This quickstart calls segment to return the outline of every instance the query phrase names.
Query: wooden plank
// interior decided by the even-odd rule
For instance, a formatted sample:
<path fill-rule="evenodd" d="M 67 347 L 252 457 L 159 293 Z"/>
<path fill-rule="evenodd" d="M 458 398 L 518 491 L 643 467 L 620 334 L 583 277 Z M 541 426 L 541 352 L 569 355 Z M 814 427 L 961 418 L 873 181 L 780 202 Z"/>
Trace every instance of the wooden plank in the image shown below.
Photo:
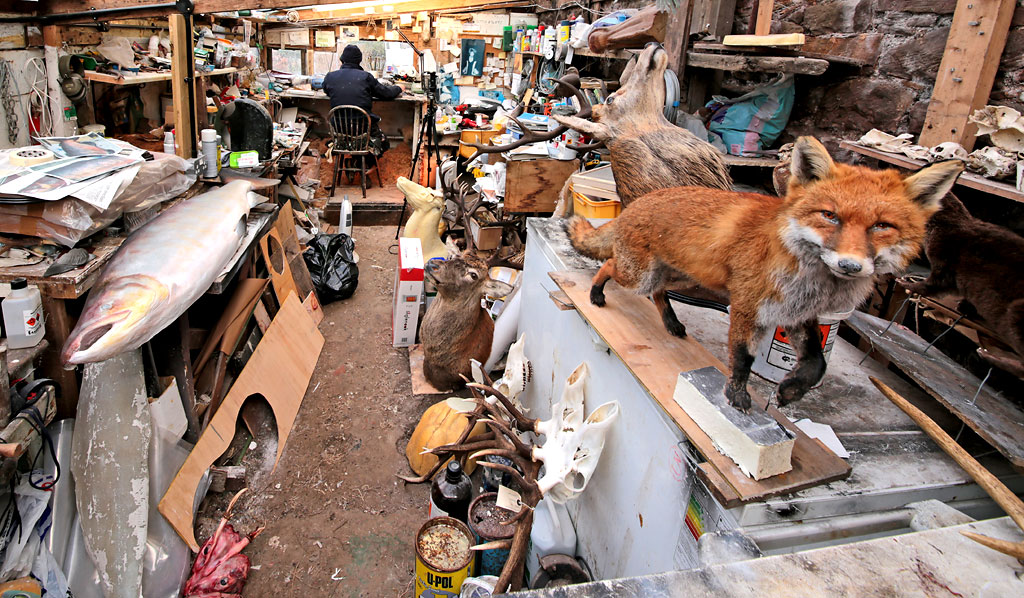
<path fill-rule="evenodd" d="M 986 178 L 970 172 L 964 172 L 956 181 L 957 185 L 975 189 L 1024 203 L 1024 192 L 1016 190 L 1013 185 Z M 898 166 L 912 170 L 917 170 L 928 164 L 923 161 L 914 159 L 904 155 L 886 152 L 847 141 L 842 141 L 839 147 Z"/>
<path fill-rule="evenodd" d="M 279 304 L 283 304 L 289 295 L 299 296 L 291 269 L 286 257 L 286 253 L 280 237 L 280 233 L 275 229 L 271 229 L 260 241 L 261 252 L 270 275 L 275 294 L 278 300 Z"/>
<path fill-rule="evenodd" d="M 801 46 L 805 41 L 805 35 L 801 33 L 791 33 L 789 34 L 777 34 L 771 35 L 767 34 L 747 35 L 728 35 L 723 38 L 722 45 L 730 47 L 765 47 L 788 46 Z"/>
<path fill-rule="evenodd" d="M 792 457 L 793 469 L 787 473 L 756 481 L 743 474 L 733 461 L 719 452 L 711 440 L 673 399 L 677 378 L 680 372 L 711 366 L 727 374 L 727 367 L 691 337 L 681 339 L 668 334 L 656 309 L 651 302 L 611 282 L 605 290 L 608 300 L 607 306 L 598 308 L 589 301 L 590 273 L 579 271 L 565 271 L 548 274 L 574 303 L 576 309 L 614 353 L 620 358 L 651 396 L 680 428 L 692 445 L 718 473 L 718 477 L 708 476 L 706 481 L 711 485 L 727 482 L 726 486 L 717 489 L 716 496 L 724 499 L 727 507 L 788 493 L 827 482 L 847 477 L 852 470 L 845 462 L 801 432 L 774 406 L 766 411 L 796 436 Z M 753 409 L 764 409 L 765 399 L 752 392 Z"/>
<path fill-rule="evenodd" d="M 730 71 L 765 72 L 775 72 L 811 75 L 819 75 L 825 72 L 828 67 L 828 61 L 819 59 L 796 56 L 767 56 L 712 54 L 690 51 L 688 65 L 692 67 Z"/>
<path fill-rule="evenodd" d="M 926 350 L 928 343 L 905 327 L 898 324 L 891 325 L 884 335 L 880 334 L 888 325 L 888 321 L 860 312 L 855 312 L 845 323 L 862 337 L 869 340 L 874 350 L 885 357 L 1008 459 L 1015 466 L 1024 468 L 1024 411 L 1009 397 L 988 387 L 981 387 L 981 380 L 934 347 Z M 977 398 L 973 398 L 980 386 Z"/>
<path fill-rule="evenodd" d="M 1017 0 L 958 0 L 943 56 L 936 79 L 919 143 L 929 147 L 948 141 L 957 141 L 970 152 L 975 143 L 976 125 L 968 122 L 968 118 L 974 111 L 984 107 L 990 95 L 1008 34 Z"/>
<path fill-rule="evenodd" d="M 329 11 L 303 10 L 298 10 L 299 21 L 318 20 L 331 20 L 351 18 L 370 19 L 378 19 L 405 13 L 424 11 L 437 11 L 449 9 L 469 8 L 496 4 L 495 0 L 397 0 L 386 5 L 376 6 L 366 6 L 358 5 L 353 8 L 337 8 Z M 317 4 L 313 2 L 304 5 Z"/>
<path fill-rule="evenodd" d="M 757 0 L 757 9 L 753 34 L 759 36 L 766 36 L 770 34 L 772 18 L 772 14 L 774 6 L 774 0 Z"/>
<path fill-rule="evenodd" d="M 690 33 L 706 32 L 719 39 L 732 31 L 736 7 L 736 0 L 692 0 L 694 4 L 691 18 Z M 717 70 L 708 77 L 708 73 L 701 71 L 690 71 L 685 79 L 686 87 L 686 100 L 685 104 L 687 111 L 693 112 L 702 107 L 711 95 L 720 91 L 722 81 L 725 73 Z"/>
<path fill-rule="evenodd" d="M 107 73 L 87 70 L 84 75 L 87 80 L 115 85 L 132 85 L 172 80 L 172 72 L 168 71 L 131 73 L 129 72 L 119 76 Z M 196 77 L 206 77 L 236 73 L 242 69 L 234 67 L 227 67 L 204 71 L 195 72 Z"/>
<path fill-rule="evenodd" d="M 190 102 L 194 90 L 192 89 L 193 53 L 191 27 L 187 19 L 182 14 L 173 14 L 168 17 L 172 52 L 172 93 L 175 124 L 175 138 L 177 145 L 177 155 L 189 160 L 194 156 L 195 124 Z"/>
<path fill-rule="evenodd" d="M 568 177 L 577 171 L 577 162 L 573 160 L 564 161 L 542 158 L 531 160 L 509 160 L 507 164 L 507 180 L 516 182 L 506 191 L 505 208 L 508 212 L 526 213 L 553 212 L 558 198 L 558 194 Z"/>
<path fill-rule="evenodd" d="M 228 447 L 234 435 L 239 412 L 248 398 L 254 395 L 262 395 L 272 407 L 277 425 L 278 446 L 275 467 L 285 448 L 290 432 L 324 343 L 324 339 L 296 296 L 291 296 L 285 301 L 270 327 L 236 380 L 219 408 L 159 503 L 159 510 L 193 551 L 198 551 L 199 545 L 194 535 L 193 505 L 200 480 L 204 473 Z"/>
<path fill-rule="evenodd" d="M 667 24 L 668 34 L 664 45 L 668 55 L 668 68 L 675 72 L 680 82 L 684 81 L 685 69 L 687 62 L 689 46 L 689 31 L 695 0 L 682 0 L 669 17 Z"/>

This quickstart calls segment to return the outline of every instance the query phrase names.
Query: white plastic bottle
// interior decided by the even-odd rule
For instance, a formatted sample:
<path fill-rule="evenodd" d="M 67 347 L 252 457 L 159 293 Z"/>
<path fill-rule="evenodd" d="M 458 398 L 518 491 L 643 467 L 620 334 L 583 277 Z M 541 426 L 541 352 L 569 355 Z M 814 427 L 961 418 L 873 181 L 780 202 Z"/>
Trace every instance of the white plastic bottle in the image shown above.
<path fill-rule="evenodd" d="M 175 154 L 175 144 L 174 133 L 170 131 L 166 131 L 163 143 L 163 152 L 169 154 Z"/>
<path fill-rule="evenodd" d="M 531 586 L 539 569 L 539 558 L 553 554 L 563 554 L 574 557 L 576 553 L 576 534 L 566 506 L 545 498 L 540 501 L 535 510 L 535 518 L 530 537 L 531 541 L 531 546 L 526 562 L 526 567 Z"/>
<path fill-rule="evenodd" d="M 205 169 L 204 174 L 205 178 L 213 178 L 217 177 L 219 164 L 218 159 L 219 154 L 217 144 L 217 135 L 215 130 L 207 128 L 201 131 L 201 146 Z"/>
<path fill-rule="evenodd" d="M 3 319 L 8 341 L 8 348 L 13 349 L 33 347 L 43 338 L 45 330 L 40 292 L 37 287 L 28 285 L 26 278 L 15 278 L 11 283 L 11 292 L 2 304 Z"/>

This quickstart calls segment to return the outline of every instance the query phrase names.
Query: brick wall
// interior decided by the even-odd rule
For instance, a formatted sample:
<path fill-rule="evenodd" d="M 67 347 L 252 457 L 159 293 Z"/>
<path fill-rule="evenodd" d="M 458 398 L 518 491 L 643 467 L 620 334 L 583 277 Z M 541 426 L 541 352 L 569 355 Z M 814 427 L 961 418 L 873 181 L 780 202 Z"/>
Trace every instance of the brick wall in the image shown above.
<path fill-rule="evenodd" d="M 849 44 L 861 55 L 869 57 L 870 65 L 861 68 L 833 64 L 823 76 L 797 78 L 797 102 L 783 143 L 798 134 L 815 134 L 834 149 L 840 139 L 855 139 L 872 127 L 893 133 L 920 134 L 956 4 L 955 0 L 776 0 L 773 17 L 773 33 L 797 32 L 818 36 L 850 38 Z M 1008 105 L 1024 112 L 1024 0 L 1019 1 L 989 103 Z M 753 0 L 738 0 L 734 32 L 745 34 Z"/>

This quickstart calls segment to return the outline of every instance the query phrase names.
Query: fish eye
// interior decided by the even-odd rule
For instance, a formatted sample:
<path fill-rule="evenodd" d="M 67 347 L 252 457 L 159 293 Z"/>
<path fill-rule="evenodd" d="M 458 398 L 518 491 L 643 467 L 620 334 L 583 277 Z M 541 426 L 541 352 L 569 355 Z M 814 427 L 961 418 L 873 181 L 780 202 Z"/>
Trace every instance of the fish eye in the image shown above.
<path fill-rule="evenodd" d="M 828 210 L 822 210 L 820 213 L 826 220 L 833 223 L 837 223 L 838 219 L 837 215 L 833 212 Z"/>
<path fill-rule="evenodd" d="M 109 302 L 101 305 L 101 309 L 104 310 L 108 310 L 112 309 L 113 305 L 113 304 Z"/>
<path fill-rule="evenodd" d="M 614 94 L 607 96 L 605 103 L 607 105 L 611 105 L 614 103 L 615 99 L 615 95 Z"/>

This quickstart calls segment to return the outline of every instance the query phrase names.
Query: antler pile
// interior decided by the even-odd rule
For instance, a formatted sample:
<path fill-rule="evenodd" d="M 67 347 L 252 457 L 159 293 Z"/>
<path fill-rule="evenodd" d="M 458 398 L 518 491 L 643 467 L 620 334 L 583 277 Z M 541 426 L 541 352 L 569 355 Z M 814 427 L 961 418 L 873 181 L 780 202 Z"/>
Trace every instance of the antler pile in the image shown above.
<path fill-rule="evenodd" d="M 469 382 L 467 386 L 473 393 L 474 410 L 467 414 L 467 426 L 456 443 L 434 448 L 426 451 L 438 457 L 438 461 L 428 473 L 417 478 L 398 476 L 409 483 L 421 483 L 430 480 L 451 457 L 463 463 L 470 459 L 478 459 L 490 455 L 500 456 L 511 460 L 517 467 L 480 461 L 478 466 L 498 470 L 508 474 L 516 481 L 522 501 L 520 511 L 511 519 L 501 525 L 515 525 L 515 532 L 511 539 L 499 540 L 475 546 L 473 550 L 509 549 L 510 553 L 495 587 L 495 593 L 520 589 L 535 508 L 542 496 L 537 480 L 542 463 L 533 459 L 533 447 L 520 439 L 519 432 L 536 432 L 539 420 L 526 417 L 505 394 L 494 388 L 494 382 L 483 373 L 484 384 Z M 491 431 L 467 443 L 469 436 L 477 422 L 483 423 Z"/>
<path fill-rule="evenodd" d="M 471 163 L 483 154 L 500 153 L 533 143 L 547 141 L 558 137 L 568 131 L 570 127 L 563 125 L 545 133 L 538 133 L 531 130 L 517 118 L 522 115 L 526 107 L 521 103 L 509 117 L 518 127 L 522 133 L 522 137 L 508 144 L 498 145 L 488 145 L 481 143 L 469 143 L 465 144 L 478 149 L 466 163 Z M 592 109 L 591 105 L 577 85 L 579 78 L 577 74 L 568 74 L 555 80 L 556 88 L 563 97 L 574 96 L 580 104 L 580 110 L 575 116 L 582 119 L 589 119 L 592 115 Z M 577 149 L 586 151 L 602 144 L 598 143 L 586 146 L 579 146 Z"/>

